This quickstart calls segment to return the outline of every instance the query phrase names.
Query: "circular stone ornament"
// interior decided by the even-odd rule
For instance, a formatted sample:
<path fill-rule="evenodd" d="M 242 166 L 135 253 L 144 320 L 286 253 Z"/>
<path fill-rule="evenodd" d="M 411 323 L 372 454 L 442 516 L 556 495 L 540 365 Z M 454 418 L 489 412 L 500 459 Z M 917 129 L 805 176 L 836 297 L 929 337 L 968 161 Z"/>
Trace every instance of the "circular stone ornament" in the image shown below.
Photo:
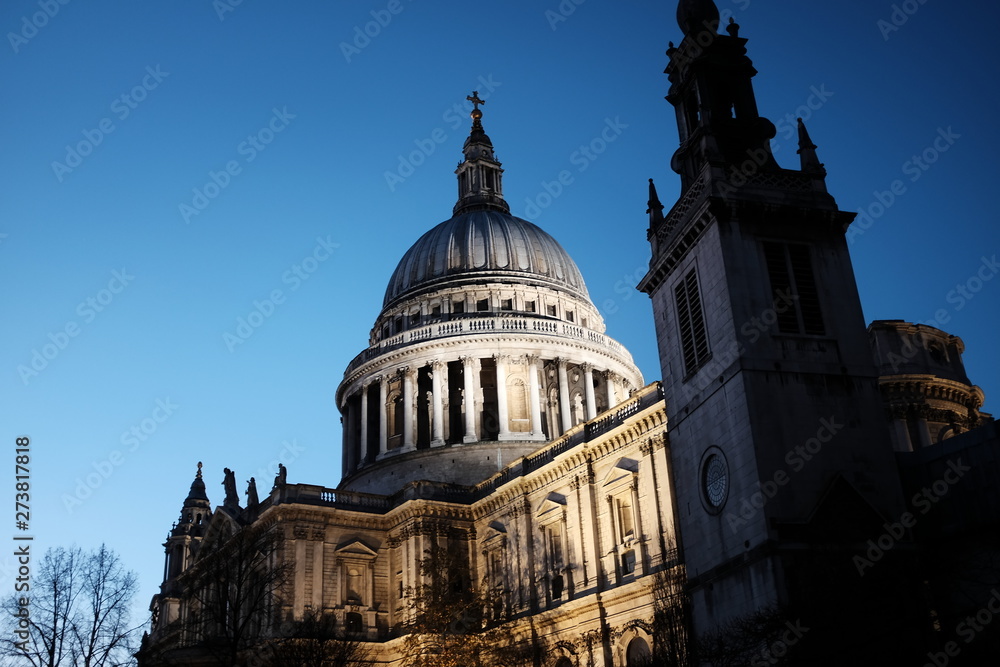
<path fill-rule="evenodd" d="M 726 502 L 729 490 L 729 477 L 728 464 L 722 452 L 717 447 L 713 447 L 708 450 L 703 458 L 701 470 L 701 482 L 703 498 L 707 509 L 713 513 L 718 513 Z"/>

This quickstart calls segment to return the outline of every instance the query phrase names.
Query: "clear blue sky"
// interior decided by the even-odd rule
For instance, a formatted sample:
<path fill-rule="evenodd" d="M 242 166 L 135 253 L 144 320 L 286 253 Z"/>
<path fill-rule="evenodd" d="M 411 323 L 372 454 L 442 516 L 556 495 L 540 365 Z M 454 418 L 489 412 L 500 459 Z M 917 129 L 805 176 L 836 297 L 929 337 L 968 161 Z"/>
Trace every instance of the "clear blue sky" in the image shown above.
<path fill-rule="evenodd" d="M 475 88 L 486 101 L 484 122 L 505 168 L 505 193 L 514 213 L 534 220 L 558 239 L 577 261 L 611 334 L 631 350 L 648 381 L 660 377 L 649 300 L 633 289 L 648 263 L 646 187 L 651 176 L 669 207 L 680 186 L 668 163 L 678 141 L 663 71 L 668 40 L 679 41 L 674 2 L 586 0 L 563 18 L 558 0 L 479 3 L 414 0 L 362 2 L 68 2 L 49 18 L 38 0 L 10 0 L 0 10 L 2 77 L 6 121 L 0 127 L 0 265 L 4 321 L 0 360 L 1 433 L 12 463 L 15 436 L 32 437 L 32 530 L 39 550 L 52 544 L 111 545 L 141 576 L 143 607 L 162 578 L 163 542 L 201 459 L 212 502 L 222 502 L 222 467 L 235 468 L 240 492 L 253 474 L 266 494 L 276 459 L 287 458 L 290 481 L 335 486 L 339 479 L 340 424 L 333 396 L 347 362 L 363 349 L 394 265 L 419 234 L 449 216 L 457 192 L 453 173 L 470 121 L 454 110 Z M 804 114 L 837 201 L 846 210 L 868 209 L 897 180 L 901 194 L 851 246 L 867 319 L 936 320 L 966 341 L 969 376 L 987 392 L 987 410 L 1000 398 L 996 337 L 1000 281 L 982 261 L 1000 253 L 996 208 L 998 67 L 992 32 L 1000 19 L 995 3 L 926 2 L 890 33 L 877 22 L 893 20 L 891 2 L 804 3 L 721 0 L 719 7 L 736 15 L 759 73 L 755 85 L 761 113 L 779 125 L 777 160 L 786 167 L 798 166 L 785 118 Z M 276 289 L 280 301 L 240 345 L 225 340 Z M 578 152 L 610 124 L 615 139 L 593 160 Z M 573 181 L 550 201 L 538 195 L 565 169 Z M 36 376 L 18 371 L 47 349 L 50 357 Z M 0 557 L 0 590 L 9 590 L 11 558 Z M 385 177 L 423 147 L 401 181 Z M 930 148 L 935 161 L 924 170 L 907 163 Z M 969 285 L 979 271 L 993 280 Z"/>

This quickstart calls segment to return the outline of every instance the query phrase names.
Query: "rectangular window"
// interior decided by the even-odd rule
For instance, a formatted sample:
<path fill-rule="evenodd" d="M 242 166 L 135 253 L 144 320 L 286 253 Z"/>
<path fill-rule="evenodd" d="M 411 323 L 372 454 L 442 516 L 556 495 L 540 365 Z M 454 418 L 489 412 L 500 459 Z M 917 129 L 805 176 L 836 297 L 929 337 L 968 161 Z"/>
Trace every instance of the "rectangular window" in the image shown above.
<path fill-rule="evenodd" d="M 501 310 L 508 311 L 513 310 L 513 299 L 502 299 L 501 302 Z"/>
<path fill-rule="evenodd" d="M 776 312 L 779 332 L 792 334 L 825 335 L 825 327 L 820 306 L 817 286 L 813 269 L 810 246 L 803 244 L 772 242 L 763 242 L 764 254 L 772 292 L 772 306 Z"/>
<path fill-rule="evenodd" d="M 482 299 L 477 301 L 476 308 L 478 312 L 484 312 L 489 310 L 489 299 Z"/>
<path fill-rule="evenodd" d="M 635 537 L 635 527 L 634 516 L 631 499 L 627 497 L 617 499 L 618 512 L 619 514 L 619 536 L 624 541 Z"/>
<path fill-rule="evenodd" d="M 549 546 L 550 564 L 553 570 L 557 571 L 561 569 L 563 560 L 561 532 L 559 526 L 549 529 Z"/>
<path fill-rule="evenodd" d="M 708 361 L 710 354 L 696 271 L 693 267 L 684 278 L 676 286 L 674 291 L 679 330 L 679 335 L 686 376 L 690 376 Z"/>
<path fill-rule="evenodd" d="M 556 315 L 557 311 L 556 305 L 548 305 L 547 308 L 547 312 L 548 316 L 553 317 L 557 316 Z"/>
<path fill-rule="evenodd" d="M 635 568 L 636 558 L 634 550 L 629 550 L 621 555 L 621 567 L 623 575 L 629 575 L 635 572 Z"/>
<path fill-rule="evenodd" d="M 525 312 L 529 312 L 533 313 L 536 312 L 536 305 L 535 301 L 526 301 L 524 308 Z"/>
<path fill-rule="evenodd" d="M 432 305 L 431 315 L 434 316 L 440 316 L 441 312 L 441 306 L 439 305 L 434 305 L 433 307 Z"/>
<path fill-rule="evenodd" d="M 452 313 L 465 313 L 465 301 L 456 301 L 452 303 Z"/>
<path fill-rule="evenodd" d="M 575 315 L 573 311 L 567 311 L 566 314 L 566 319 L 570 322 L 574 322 Z"/>

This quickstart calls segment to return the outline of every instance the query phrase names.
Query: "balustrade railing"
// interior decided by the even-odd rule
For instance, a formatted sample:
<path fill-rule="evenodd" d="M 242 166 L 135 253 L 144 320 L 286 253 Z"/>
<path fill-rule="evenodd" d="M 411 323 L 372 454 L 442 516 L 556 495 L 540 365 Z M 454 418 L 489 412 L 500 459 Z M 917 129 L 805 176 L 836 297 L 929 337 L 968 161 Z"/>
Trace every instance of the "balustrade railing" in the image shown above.
<path fill-rule="evenodd" d="M 384 340 L 358 354 L 348 365 L 344 375 L 349 375 L 363 364 L 384 354 L 411 343 L 472 333 L 494 332 L 531 332 L 589 340 L 593 344 L 607 349 L 619 356 L 630 357 L 621 344 L 606 335 L 570 323 L 518 314 L 492 314 L 488 316 L 472 316 L 461 319 L 434 323 L 415 328 L 395 335 Z"/>
<path fill-rule="evenodd" d="M 304 484 L 289 484 L 281 489 L 276 499 L 272 496 L 265 501 L 269 504 L 298 503 L 335 507 L 349 510 L 376 513 L 384 513 L 410 500 L 420 499 L 469 504 L 486 497 L 516 478 L 525 476 L 547 465 L 560 455 L 580 445 L 595 439 L 622 424 L 630 417 L 658 403 L 663 397 L 661 384 L 655 383 L 639 391 L 625 404 L 575 428 L 539 451 L 521 459 L 489 479 L 474 486 L 422 481 L 409 483 L 401 490 L 389 496 L 334 489 Z"/>

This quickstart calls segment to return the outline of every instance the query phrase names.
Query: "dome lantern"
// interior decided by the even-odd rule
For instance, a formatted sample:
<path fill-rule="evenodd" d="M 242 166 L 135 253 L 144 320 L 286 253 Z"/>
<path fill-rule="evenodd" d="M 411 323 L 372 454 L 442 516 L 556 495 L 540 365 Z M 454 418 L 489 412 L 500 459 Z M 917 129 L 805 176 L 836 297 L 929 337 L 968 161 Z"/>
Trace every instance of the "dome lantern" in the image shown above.
<path fill-rule="evenodd" d="M 473 91 L 472 95 L 465 98 L 473 103 L 474 108 L 470 115 L 473 121 L 471 131 L 463 147 L 465 159 L 457 168 L 459 198 L 453 209 L 454 215 L 479 210 L 494 210 L 509 214 L 510 210 L 502 195 L 502 172 L 501 163 L 496 160 L 491 140 L 485 132 L 481 122 L 483 114 L 478 105 L 486 103 L 478 97 L 478 91 Z"/>

